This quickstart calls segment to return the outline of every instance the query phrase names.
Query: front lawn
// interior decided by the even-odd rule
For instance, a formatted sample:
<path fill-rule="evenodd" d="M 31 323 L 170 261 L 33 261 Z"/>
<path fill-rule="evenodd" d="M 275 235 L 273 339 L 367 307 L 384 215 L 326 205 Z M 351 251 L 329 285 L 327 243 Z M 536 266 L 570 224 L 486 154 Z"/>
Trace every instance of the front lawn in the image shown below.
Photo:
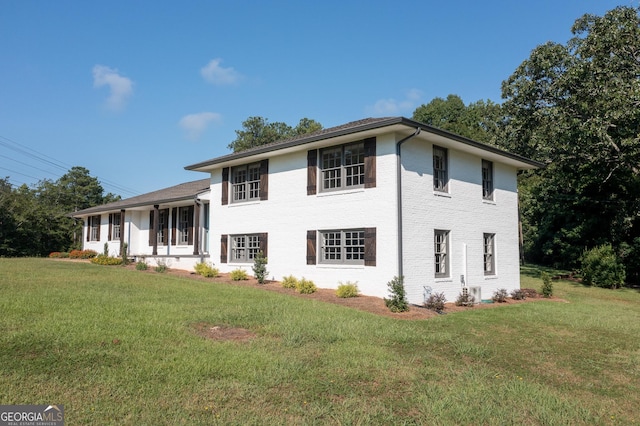
<path fill-rule="evenodd" d="M 589 288 L 570 282 L 554 282 L 554 294 L 567 302 L 545 301 L 460 312 L 420 321 L 399 320 L 259 289 L 97 265 L 45 259 L 0 259 L 0 404 L 64 404 L 66 424 L 518 424 L 640 424 L 640 292 Z M 242 332 L 227 340 L 202 337 L 204 330 Z M 522 287 L 540 288 L 541 282 L 530 272 L 523 276 Z"/>

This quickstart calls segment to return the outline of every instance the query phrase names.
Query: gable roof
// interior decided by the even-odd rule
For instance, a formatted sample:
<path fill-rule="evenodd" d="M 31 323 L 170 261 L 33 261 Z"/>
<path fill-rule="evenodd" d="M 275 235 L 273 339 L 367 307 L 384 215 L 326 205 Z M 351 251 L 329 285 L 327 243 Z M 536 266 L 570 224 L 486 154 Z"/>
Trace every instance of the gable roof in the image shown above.
<path fill-rule="evenodd" d="M 79 217 L 84 215 L 116 210 L 161 204 L 194 199 L 197 195 L 210 190 L 210 178 L 200 180 L 184 183 L 144 194 L 126 199 L 110 203 L 81 210 L 71 214 L 72 217 Z"/>
<path fill-rule="evenodd" d="M 219 164 L 244 158 L 308 144 L 315 142 L 347 135 L 395 126 L 405 127 L 412 131 L 418 129 L 423 132 L 442 137 L 458 142 L 471 148 L 478 149 L 510 159 L 522 164 L 528 168 L 534 168 L 545 167 L 542 163 L 505 151 L 494 146 L 483 143 L 422 123 L 403 117 L 384 117 L 380 118 L 368 118 L 325 129 L 288 139 L 277 141 L 272 143 L 225 155 L 194 164 L 185 166 L 185 170 L 206 171 Z"/>

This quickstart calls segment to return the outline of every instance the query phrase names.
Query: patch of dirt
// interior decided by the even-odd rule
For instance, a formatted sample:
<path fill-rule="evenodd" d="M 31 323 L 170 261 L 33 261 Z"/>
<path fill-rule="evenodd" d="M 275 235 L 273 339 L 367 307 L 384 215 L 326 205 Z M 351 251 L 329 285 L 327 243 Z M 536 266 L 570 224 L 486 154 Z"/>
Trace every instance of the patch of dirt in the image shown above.
<path fill-rule="evenodd" d="M 203 322 L 199 322 L 191 325 L 196 334 L 205 338 L 218 341 L 245 341 L 253 339 L 256 335 L 252 332 L 244 328 L 215 325 Z"/>
<path fill-rule="evenodd" d="M 335 289 L 319 289 L 313 294 L 301 294 L 292 289 L 282 288 L 280 281 L 269 281 L 264 284 L 260 285 L 254 277 L 243 281 L 232 281 L 228 274 L 222 274 L 215 278 L 206 278 L 189 271 L 173 269 L 168 269 L 166 274 L 202 281 L 227 283 L 234 285 L 256 288 L 267 291 L 272 291 L 298 297 L 331 303 L 379 315 L 398 319 L 413 320 L 426 319 L 442 315 L 420 306 L 411 305 L 409 312 L 397 313 L 392 313 L 386 306 L 382 298 L 361 295 L 354 298 L 337 298 Z M 457 306 L 453 303 L 447 303 L 443 314 L 448 314 L 473 309 L 490 309 L 517 304 L 530 303 L 543 300 L 565 302 L 563 299 L 555 298 L 529 297 L 524 300 L 513 300 L 509 298 L 505 303 L 484 303 L 473 306 Z M 156 273 L 152 267 L 148 270 L 138 272 Z M 127 268 L 135 269 L 135 265 L 128 265 Z"/>

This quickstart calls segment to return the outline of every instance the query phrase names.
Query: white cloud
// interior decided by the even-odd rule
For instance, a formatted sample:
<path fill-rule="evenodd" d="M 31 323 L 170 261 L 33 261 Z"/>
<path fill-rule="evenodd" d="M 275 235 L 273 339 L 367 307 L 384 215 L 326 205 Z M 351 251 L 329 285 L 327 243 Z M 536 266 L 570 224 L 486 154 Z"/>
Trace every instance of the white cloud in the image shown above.
<path fill-rule="evenodd" d="M 205 67 L 201 68 L 200 72 L 205 81 L 215 85 L 231 85 L 236 83 L 243 77 L 231 67 L 227 68 L 220 66 L 222 59 L 216 58 L 210 61 Z"/>
<path fill-rule="evenodd" d="M 210 123 L 220 123 L 222 118 L 220 114 L 212 112 L 200 112 L 202 113 L 190 114 L 185 116 L 180 120 L 179 124 L 186 132 L 187 139 L 195 140 L 199 139 Z"/>
<path fill-rule="evenodd" d="M 113 69 L 103 65 L 95 65 L 93 68 L 94 87 L 97 88 L 104 86 L 109 86 L 110 94 L 106 102 L 108 108 L 116 111 L 124 108 L 126 102 L 133 92 L 133 82 L 128 78 L 121 76 L 117 69 Z"/>
<path fill-rule="evenodd" d="M 378 100 L 372 105 L 370 105 L 365 108 L 368 114 L 379 116 L 396 115 L 401 115 L 408 112 L 413 114 L 413 110 L 418 106 L 422 97 L 422 92 L 418 89 L 411 89 L 405 93 L 405 99 L 398 100 L 391 98 Z"/>

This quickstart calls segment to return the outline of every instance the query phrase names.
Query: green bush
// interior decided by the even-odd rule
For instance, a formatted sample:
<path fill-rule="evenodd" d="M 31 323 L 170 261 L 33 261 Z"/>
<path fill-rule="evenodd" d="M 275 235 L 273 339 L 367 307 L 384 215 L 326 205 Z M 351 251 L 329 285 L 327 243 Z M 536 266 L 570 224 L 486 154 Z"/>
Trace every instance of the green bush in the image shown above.
<path fill-rule="evenodd" d="M 261 250 L 257 254 L 254 259 L 254 264 L 252 268 L 254 275 L 257 280 L 259 284 L 264 284 L 266 277 L 268 273 L 266 266 L 267 262 L 267 258 L 266 258 Z"/>
<path fill-rule="evenodd" d="M 582 279 L 584 284 L 608 288 L 618 288 L 623 285 L 626 277 L 624 266 L 609 243 L 584 252 L 581 259 L 582 273 Z"/>
<path fill-rule="evenodd" d="M 122 245 L 122 248 L 120 254 L 123 266 L 124 265 L 128 265 L 129 263 L 129 259 L 127 255 L 127 251 L 128 245 L 125 241 Z"/>
<path fill-rule="evenodd" d="M 297 291 L 302 294 L 310 294 L 316 292 L 317 288 L 313 281 L 305 279 L 303 276 L 297 283 L 296 288 Z"/>
<path fill-rule="evenodd" d="M 140 261 L 136 263 L 136 270 L 147 270 L 148 268 L 148 264 L 144 261 Z"/>
<path fill-rule="evenodd" d="M 502 288 L 495 291 L 492 297 L 492 300 L 497 303 L 505 303 L 508 295 L 507 290 L 503 288 Z"/>
<path fill-rule="evenodd" d="M 154 270 L 159 273 L 163 273 L 167 272 L 168 268 L 168 266 L 164 263 L 160 261 L 158 261 L 158 263 Z"/>
<path fill-rule="evenodd" d="M 95 257 L 91 258 L 90 262 L 95 264 L 104 265 L 121 265 L 122 263 L 122 259 L 113 257 L 105 256 L 101 254 Z"/>
<path fill-rule="evenodd" d="M 403 283 L 403 277 L 394 277 L 391 281 L 387 283 L 388 288 L 390 293 L 390 299 L 384 299 L 385 305 L 389 308 L 391 312 L 405 312 L 409 310 L 408 302 L 406 298 L 406 294 Z"/>
<path fill-rule="evenodd" d="M 543 284 L 541 290 L 542 295 L 547 298 L 551 297 L 553 294 L 553 285 L 551 280 L 551 276 L 546 272 L 542 271 L 544 272 L 541 272 L 541 278 L 543 282 Z"/>
<path fill-rule="evenodd" d="M 438 312 L 442 312 L 445 307 L 446 298 L 444 293 L 432 293 L 429 297 L 424 303 L 424 306 L 428 309 Z"/>
<path fill-rule="evenodd" d="M 357 297 L 359 293 L 359 289 L 358 288 L 357 283 L 348 282 L 344 283 L 344 284 L 340 282 L 336 292 L 337 297 L 342 298 L 346 298 Z"/>
<path fill-rule="evenodd" d="M 298 283 L 298 279 L 291 275 L 282 278 L 282 287 L 285 288 L 289 288 L 294 289 L 296 288 Z"/>
<path fill-rule="evenodd" d="M 217 277 L 219 274 L 219 269 L 215 268 L 210 264 L 206 262 L 198 262 L 194 267 L 195 272 L 200 275 L 208 278 Z"/>
<path fill-rule="evenodd" d="M 238 281 L 245 280 L 249 279 L 246 271 L 242 269 L 236 269 L 232 271 L 231 270 L 230 276 L 233 281 Z"/>

